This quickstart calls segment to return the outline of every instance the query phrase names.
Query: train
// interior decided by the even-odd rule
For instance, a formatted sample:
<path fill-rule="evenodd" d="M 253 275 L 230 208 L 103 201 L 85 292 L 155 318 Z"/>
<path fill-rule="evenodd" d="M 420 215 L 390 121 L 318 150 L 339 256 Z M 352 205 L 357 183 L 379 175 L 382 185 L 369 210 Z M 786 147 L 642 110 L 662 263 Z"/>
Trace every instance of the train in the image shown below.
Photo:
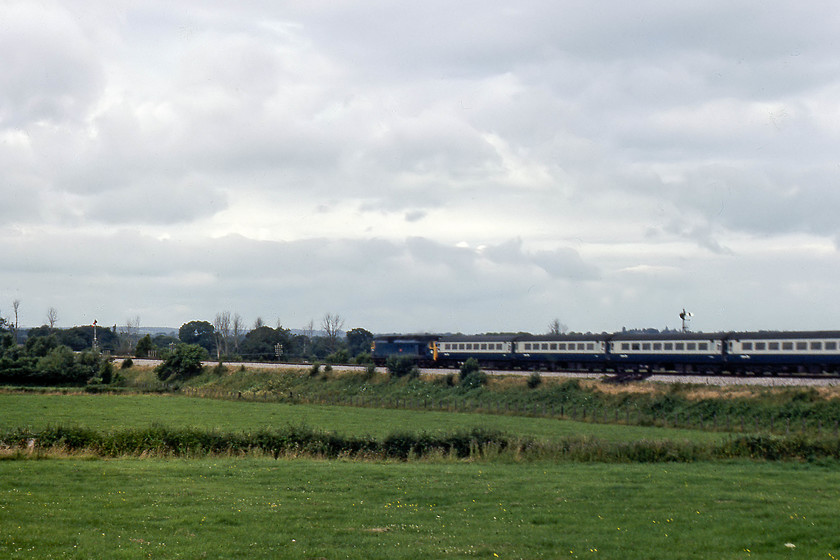
<path fill-rule="evenodd" d="M 837 375 L 840 371 L 840 331 L 777 331 L 706 333 L 683 331 L 652 333 L 631 332 L 591 334 L 559 334 L 537 335 L 523 333 L 474 335 L 448 334 L 386 334 L 374 336 L 371 348 L 372 358 L 377 365 L 384 365 L 392 355 L 410 360 L 419 367 L 457 368 L 472 357 L 485 369 L 615 373 L 619 375 L 636 375 L 650 373 L 758 375 Z"/>

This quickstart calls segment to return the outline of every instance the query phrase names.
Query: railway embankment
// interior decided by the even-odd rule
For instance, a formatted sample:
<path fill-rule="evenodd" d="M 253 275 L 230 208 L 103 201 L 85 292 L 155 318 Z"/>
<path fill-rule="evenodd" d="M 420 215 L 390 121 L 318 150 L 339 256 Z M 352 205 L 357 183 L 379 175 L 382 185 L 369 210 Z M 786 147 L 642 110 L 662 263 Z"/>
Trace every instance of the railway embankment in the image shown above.
<path fill-rule="evenodd" d="M 704 377 L 701 383 L 663 382 L 653 378 L 615 385 L 597 377 L 586 378 L 539 374 L 519 375 L 488 375 L 482 383 L 464 386 L 457 371 L 425 373 L 395 377 L 383 369 L 341 369 L 337 367 L 275 368 L 217 365 L 204 368 L 203 373 L 182 383 L 167 385 L 159 381 L 148 366 L 130 368 L 124 373 L 128 390 L 170 391 L 197 397 L 308 404 L 520 415 L 602 423 L 686 428 L 738 433 L 787 435 L 798 434 L 837 436 L 840 431 L 840 386 L 805 386 L 786 383 L 713 385 Z"/>

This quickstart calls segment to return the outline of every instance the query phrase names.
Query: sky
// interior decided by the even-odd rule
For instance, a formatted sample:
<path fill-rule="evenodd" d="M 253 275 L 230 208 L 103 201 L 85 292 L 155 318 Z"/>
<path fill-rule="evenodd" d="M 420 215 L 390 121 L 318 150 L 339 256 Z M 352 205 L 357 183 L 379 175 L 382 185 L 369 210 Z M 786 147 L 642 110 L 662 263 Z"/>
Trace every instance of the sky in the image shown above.
<path fill-rule="evenodd" d="M 693 331 L 840 329 L 840 37 L 840 4 L 827 1 L 692 1 L 486 0 L 399 2 L 379 0 L 103 1 L 0 1 L 0 316 L 13 318 L 13 301 L 18 300 L 20 325 L 41 326 L 52 306 L 61 326 L 104 324 L 176 327 L 227 311 L 253 321 L 299 329 L 331 312 L 344 318 L 344 327 L 381 332 L 545 332 L 555 318 L 570 331 L 612 332 L 627 328 L 679 328 L 682 308 L 692 312 Z"/>

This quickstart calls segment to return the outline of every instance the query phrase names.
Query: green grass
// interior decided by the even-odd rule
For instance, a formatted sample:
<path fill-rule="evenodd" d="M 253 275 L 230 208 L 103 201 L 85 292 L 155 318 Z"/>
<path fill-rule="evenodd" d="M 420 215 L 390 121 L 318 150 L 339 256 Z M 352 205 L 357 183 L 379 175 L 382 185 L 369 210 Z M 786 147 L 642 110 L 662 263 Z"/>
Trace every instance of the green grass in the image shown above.
<path fill-rule="evenodd" d="M 639 465 L 577 464 L 383 463 L 334 461 L 243 459 L 157 460 L 0 460 L 0 558 L 352 558 L 474 558 L 733 559 L 840 558 L 840 522 L 836 513 L 840 498 L 836 465 L 753 462 Z"/>
<path fill-rule="evenodd" d="M 694 430 L 604 424 L 506 415 L 350 407 L 346 406 L 294 405 L 282 403 L 216 400 L 169 395 L 58 395 L 21 393 L 0 393 L 0 428 L 28 427 L 37 430 L 50 425 L 76 425 L 101 430 L 148 426 L 154 424 L 176 427 L 185 426 L 227 431 L 240 431 L 291 425 L 302 425 L 346 435 L 383 437 L 396 432 L 448 432 L 476 427 L 540 439 L 556 439 L 572 436 L 588 436 L 610 441 L 634 441 L 644 439 L 671 439 L 701 442 L 722 440 L 727 434 Z"/>

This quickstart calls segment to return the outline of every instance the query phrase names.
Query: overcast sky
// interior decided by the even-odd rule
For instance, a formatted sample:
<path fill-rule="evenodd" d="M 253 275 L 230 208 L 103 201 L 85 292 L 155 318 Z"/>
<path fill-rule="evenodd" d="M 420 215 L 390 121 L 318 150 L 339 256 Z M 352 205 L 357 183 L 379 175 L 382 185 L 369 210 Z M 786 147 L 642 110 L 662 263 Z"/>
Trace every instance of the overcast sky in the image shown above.
<path fill-rule="evenodd" d="M 575 331 L 615 331 L 625 327 L 679 327 L 682 307 L 694 312 L 693 330 L 840 329 L 840 4 L 828 1 L 619 1 L 561 0 L 388 2 L 383 0 L 217 1 L 1 1 L 0 11 L 0 316 L 9 317 L 18 298 L 21 325 L 40 325 L 54 306 L 61 326 L 124 323 L 139 316 L 142 326 L 178 326 L 191 320 L 211 320 L 219 310 L 296 329 L 331 312 L 372 332 L 546 331 L 553 318 Z"/>

